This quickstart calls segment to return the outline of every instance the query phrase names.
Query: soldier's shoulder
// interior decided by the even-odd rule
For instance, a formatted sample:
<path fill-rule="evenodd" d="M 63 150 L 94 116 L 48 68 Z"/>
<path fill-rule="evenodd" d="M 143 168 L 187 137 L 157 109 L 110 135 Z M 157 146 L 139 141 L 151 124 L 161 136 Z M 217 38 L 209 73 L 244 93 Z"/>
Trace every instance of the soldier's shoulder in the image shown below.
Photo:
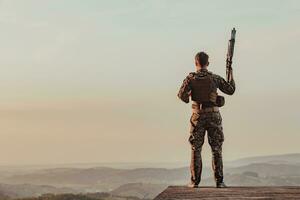
<path fill-rule="evenodd" d="M 191 79 L 195 77 L 196 73 L 195 72 L 191 72 L 187 75 L 187 79 Z"/>
<path fill-rule="evenodd" d="M 219 84 L 223 82 L 224 78 L 221 76 L 217 74 L 213 73 L 212 72 L 212 77 L 213 81 Z"/>
<path fill-rule="evenodd" d="M 188 84 L 193 78 L 194 80 L 195 74 L 194 72 L 190 72 L 186 77 L 183 82 L 186 84 Z"/>
<path fill-rule="evenodd" d="M 212 77 L 215 79 L 222 79 L 222 77 L 220 75 L 210 72 Z"/>

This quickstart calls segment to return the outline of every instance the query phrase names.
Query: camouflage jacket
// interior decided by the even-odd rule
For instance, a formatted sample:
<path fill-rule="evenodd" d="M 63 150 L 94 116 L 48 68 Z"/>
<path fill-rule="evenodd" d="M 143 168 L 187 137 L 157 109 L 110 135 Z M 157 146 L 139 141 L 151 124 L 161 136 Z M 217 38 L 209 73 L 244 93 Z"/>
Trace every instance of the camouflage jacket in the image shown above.
<path fill-rule="evenodd" d="M 224 93 L 230 95 L 232 95 L 235 91 L 235 83 L 233 79 L 232 78 L 229 82 L 225 81 L 225 79 L 218 75 L 214 74 L 206 69 L 202 69 L 195 72 L 191 72 L 184 80 L 181 86 L 177 96 L 183 101 L 186 103 L 189 103 L 189 99 L 191 91 L 190 81 L 198 76 L 204 76 L 211 75 L 213 80 L 214 86 L 213 90 L 216 91 L 219 89 Z"/>

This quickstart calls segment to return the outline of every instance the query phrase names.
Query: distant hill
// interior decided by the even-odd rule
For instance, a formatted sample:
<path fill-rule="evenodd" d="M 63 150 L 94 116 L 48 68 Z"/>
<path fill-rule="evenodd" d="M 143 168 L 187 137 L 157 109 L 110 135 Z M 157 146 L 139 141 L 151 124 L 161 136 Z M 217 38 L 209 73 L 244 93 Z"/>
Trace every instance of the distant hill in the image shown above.
<path fill-rule="evenodd" d="M 58 187 L 84 188 L 85 187 L 97 184 L 99 181 L 104 180 L 110 177 L 114 177 L 127 170 L 119 169 L 115 169 L 103 167 L 104 168 L 93 168 L 83 169 L 69 168 L 65 168 L 38 170 L 25 174 L 19 174 L 11 176 L 3 180 L 4 182 L 12 184 L 17 184 L 26 183 L 38 185 L 50 185 Z"/>
<path fill-rule="evenodd" d="M 161 191 L 168 185 L 184 185 L 188 183 L 190 179 L 190 174 L 189 167 L 176 168 L 172 169 L 160 168 L 119 169 L 106 167 L 95 167 L 91 168 L 62 168 L 40 169 L 28 169 L 20 171 L 9 171 L 9 173 L 0 172 L 0 182 L 4 183 L 0 185 L 0 194 L 14 197 L 21 196 L 34 196 L 45 193 L 55 193 L 57 194 L 66 192 L 77 193 L 96 193 L 109 192 L 116 196 L 122 196 L 144 198 L 151 198 Z M 300 185 L 300 154 L 287 154 L 289 155 L 268 156 L 247 158 L 233 161 L 224 165 L 225 180 L 228 185 L 235 186 L 293 186 Z M 201 185 L 215 185 L 212 175 L 213 175 L 211 168 L 204 167 Z"/>
<path fill-rule="evenodd" d="M 2 196 L 8 196 L 12 198 L 29 197 L 38 196 L 42 194 L 49 193 L 57 194 L 66 193 L 75 193 L 79 192 L 75 190 L 70 188 L 57 188 L 52 186 L 42 185 L 21 184 L 16 185 L 4 184 L 0 184 L 0 197 Z M 2 198 L 0 198 L 0 199 L 2 200 Z"/>
<path fill-rule="evenodd" d="M 121 197 L 117 196 L 115 197 L 109 194 L 97 193 L 89 193 L 85 194 L 45 194 L 37 197 L 27 198 L 21 198 L 17 200 L 142 200 L 136 197 Z M 2 198 L 1 200 L 3 200 Z"/>
<path fill-rule="evenodd" d="M 161 192 L 168 187 L 168 184 L 160 184 L 140 183 L 130 183 L 121 186 L 111 192 L 111 194 L 118 196 L 129 197 L 135 196 L 141 199 L 152 199 L 157 196 L 157 194 Z"/>
<path fill-rule="evenodd" d="M 272 176 L 262 177 L 252 172 L 243 172 L 245 173 L 237 174 L 226 174 L 225 177 L 226 184 L 229 186 L 300 186 L 300 176 Z M 201 184 L 204 185 L 215 185 L 214 180 L 213 178 L 207 178 L 209 179 L 204 179 Z"/>
<path fill-rule="evenodd" d="M 6 192 L 0 191 L 0 199 L 3 200 L 9 200 L 10 199 L 9 195 L 6 194 Z"/>
<path fill-rule="evenodd" d="M 159 184 L 185 184 L 189 178 L 189 172 L 188 168 L 169 169 L 159 168 L 150 168 L 128 169 L 118 169 L 98 167 L 99 168 L 79 169 L 66 169 L 68 168 L 60 169 L 39 170 L 33 173 L 14 175 L 2 180 L 7 183 L 14 184 L 19 184 L 26 183 L 38 185 L 51 185 L 57 187 L 67 187 L 79 189 L 85 192 L 98 191 L 100 192 L 113 190 L 122 185 L 129 183 L 138 183 L 136 182 Z"/>
<path fill-rule="evenodd" d="M 225 162 L 226 165 L 231 167 L 235 167 L 240 166 L 247 165 L 255 163 L 261 163 L 280 164 L 285 164 L 300 165 L 300 153 L 296 153 L 292 154 L 274 155 L 266 156 L 262 156 L 250 157 L 239 159 L 233 161 L 229 161 Z"/>
<path fill-rule="evenodd" d="M 2 182 L 12 184 L 26 184 L 24 183 L 35 185 L 50 185 L 56 187 L 66 187 L 75 189 L 84 192 L 98 192 L 111 191 L 123 185 L 130 183 L 143 183 L 177 185 L 188 184 L 190 177 L 189 167 L 172 169 L 156 168 L 121 169 L 117 169 L 104 167 L 98 167 L 96 168 L 81 169 L 71 168 L 64 168 L 40 170 L 28 173 L 13 175 L 2 180 Z M 231 175 L 236 174 L 241 174 L 245 172 L 252 172 L 256 173 L 261 177 L 280 177 L 278 176 L 295 177 L 300 176 L 300 165 L 293 164 L 281 164 L 259 163 L 253 162 L 255 163 L 237 167 L 228 167 L 226 164 L 224 172 Z M 212 176 L 212 172 L 210 168 L 204 168 L 202 178 L 205 179 Z M 286 156 L 291 159 L 293 156 Z M 280 156 L 281 159 L 284 156 Z"/>
<path fill-rule="evenodd" d="M 254 172 L 258 174 L 263 177 L 270 176 L 300 176 L 300 165 L 280 164 L 259 163 L 258 163 L 255 163 L 244 166 L 243 166 L 232 168 L 228 168 L 228 170 L 225 170 L 227 174 L 228 173 L 234 174 L 238 173 L 242 173 L 248 171 Z"/>
<path fill-rule="evenodd" d="M 248 165 L 237 167 L 232 168 L 228 167 L 224 170 L 225 174 L 225 179 L 227 184 L 233 186 L 300 186 L 300 165 L 282 164 L 258 163 L 254 163 Z M 201 182 L 205 185 L 215 185 L 214 181 L 212 177 L 205 179 Z"/>

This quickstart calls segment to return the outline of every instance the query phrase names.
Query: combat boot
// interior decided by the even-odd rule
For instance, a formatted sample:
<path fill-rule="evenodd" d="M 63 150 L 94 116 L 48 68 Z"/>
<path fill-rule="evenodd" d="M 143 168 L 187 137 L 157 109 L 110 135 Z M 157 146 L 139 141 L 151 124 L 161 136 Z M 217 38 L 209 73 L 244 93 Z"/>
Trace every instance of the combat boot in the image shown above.
<path fill-rule="evenodd" d="M 217 182 L 216 185 L 217 188 L 227 188 L 227 187 L 224 182 Z"/>

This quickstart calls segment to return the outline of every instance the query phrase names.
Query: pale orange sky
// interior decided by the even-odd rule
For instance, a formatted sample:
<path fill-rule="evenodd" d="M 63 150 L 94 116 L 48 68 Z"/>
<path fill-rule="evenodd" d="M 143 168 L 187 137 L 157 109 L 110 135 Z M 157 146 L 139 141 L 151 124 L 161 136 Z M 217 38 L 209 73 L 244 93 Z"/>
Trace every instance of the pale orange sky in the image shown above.
<path fill-rule="evenodd" d="M 182 81 L 189 72 L 194 70 L 193 57 L 197 51 L 204 50 L 210 55 L 210 69 L 221 75 L 225 75 L 225 55 L 231 28 L 237 27 L 237 39 L 233 65 L 237 88 L 236 95 L 226 98 L 226 105 L 222 110 L 225 136 L 224 151 L 225 161 L 248 156 L 290 153 L 299 153 L 300 108 L 296 105 L 300 99 L 299 58 L 300 30 L 300 5 L 298 1 L 289 0 L 284 2 L 271 0 L 246 2 L 234 1 L 218 1 L 218 4 L 201 1 L 136 1 L 49 1 L 29 0 L 25 2 L 14 0 L 1 0 L 0 5 L 0 52 L 1 58 L 0 89 L 1 93 L 0 110 L 0 164 L 33 164 L 99 162 L 158 162 L 189 161 L 190 148 L 188 143 L 190 106 L 179 101 L 176 96 Z M 204 151 L 205 157 L 211 157 L 207 145 Z"/>

